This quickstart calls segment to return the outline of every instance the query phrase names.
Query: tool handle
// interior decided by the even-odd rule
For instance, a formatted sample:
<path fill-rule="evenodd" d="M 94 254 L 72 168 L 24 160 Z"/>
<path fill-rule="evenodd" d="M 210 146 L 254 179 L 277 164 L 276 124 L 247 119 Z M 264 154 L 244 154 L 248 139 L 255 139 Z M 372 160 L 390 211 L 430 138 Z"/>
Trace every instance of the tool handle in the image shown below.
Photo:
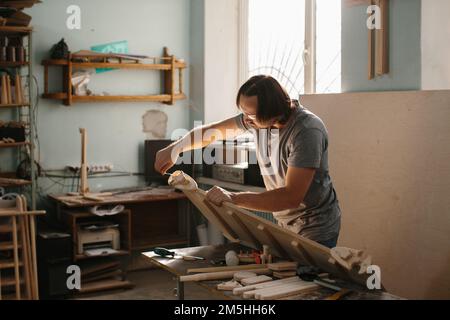
<path fill-rule="evenodd" d="M 155 253 L 156 254 L 163 257 L 171 256 L 174 257 L 175 255 L 175 253 L 170 251 L 169 250 L 165 248 L 158 247 L 153 250 Z"/>

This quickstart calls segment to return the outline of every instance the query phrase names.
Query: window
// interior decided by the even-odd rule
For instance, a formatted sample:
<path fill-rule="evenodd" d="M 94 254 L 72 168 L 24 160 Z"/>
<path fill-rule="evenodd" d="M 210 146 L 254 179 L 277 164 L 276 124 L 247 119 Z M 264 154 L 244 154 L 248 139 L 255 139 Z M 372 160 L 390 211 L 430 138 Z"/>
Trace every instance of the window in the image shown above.
<path fill-rule="evenodd" d="M 251 76 L 258 74 L 268 74 L 278 79 L 292 97 L 297 97 L 301 94 L 308 93 L 320 93 L 341 92 L 341 0 L 242 0 L 241 5 L 241 54 L 244 58 L 241 62 L 241 82 Z"/>

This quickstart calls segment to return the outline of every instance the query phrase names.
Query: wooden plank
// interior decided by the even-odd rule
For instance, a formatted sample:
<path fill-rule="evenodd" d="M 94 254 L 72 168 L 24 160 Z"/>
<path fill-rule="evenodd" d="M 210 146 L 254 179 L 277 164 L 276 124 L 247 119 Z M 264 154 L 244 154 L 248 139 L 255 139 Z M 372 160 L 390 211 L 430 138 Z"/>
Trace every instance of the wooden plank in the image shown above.
<path fill-rule="evenodd" d="M 238 282 L 234 280 L 226 282 L 217 285 L 217 290 L 224 291 L 231 291 L 236 288 L 242 287 L 242 285 Z"/>
<path fill-rule="evenodd" d="M 382 14 L 382 26 L 383 24 L 382 33 L 382 38 L 381 43 L 382 47 L 381 51 L 382 56 L 381 61 L 381 71 L 384 75 L 389 73 L 389 38 L 390 40 L 389 31 L 389 0 L 380 0 L 380 7 Z"/>
<path fill-rule="evenodd" d="M 87 178 L 87 161 L 86 157 L 87 157 L 86 151 L 87 145 L 87 135 L 86 130 L 85 128 L 81 128 L 79 129 L 81 136 L 81 160 L 80 181 L 80 187 L 78 191 L 83 196 L 89 192 L 89 190 Z"/>
<path fill-rule="evenodd" d="M 183 71 L 181 68 L 177 70 L 180 72 L 178 72 L 179 82 L 179 93 L 183 93 Z"/>
<path fill-rule="evenodd" d="M 128 289 L 133 287 L 134 286 L 131 282 L 127 281 L 117 280 L 102 280 L 104 281 L 99 281 L 83 285 L 79 292 L 80 293 L 82 294 L 108 290 L 117 289 Z"/>
<path fill-rule="evenodd" d="M 15 268 L 15 264 L 14 260 L 10 259 L 0 259 L 0 270 L 4 269 L 8 269 Z M 19 267 L 22 267 L 23 265 L 22 261 L 19 261 L 18 263 Z"/>
<path fill-rule="evenodd" d="M 69 62 L 67 59 L 46 59 L 41 61 L 41 65 L 46 66 L 67 66 Z"/>
<path fill-rule="evenodd" d="M 29 225 L 25 224 L 29 231 L 27 234 L 29 234 L 31 247 L 30 248 L 30 256 L 31 272 L 32 276 L 30 280 L 31 281 L 32 297 L 33 300 L 39 300 L 38 277 L 37 265 L 36 248 L 36 234 L 35 215 L 27 215 L 25 221 L 29 221 Z M 22 205 L 22 211 L 26 211 L 28 206 L 27 205 L 27 200 L 24 195 L 20 196 Z"/>
<path fill-rule="evenodd" d="M 204 198 L 204 203 L 215 216 L 218 221 L 220 221 L 221 225 L 221 228 L 225 229 L 227 233 L 231 235 L 231 237 L 237 241 L 238 237 L 234 231 L 234 230 L 230 228 L 230 226 L 227 221 L 223 218 L 219 212 L 218 213 L 219 208 L 215 206 L 210 202 L 205 199 Z"/>
<path fill-rule="evenodd" d="M 272 278 L 265 275 L 261 275 L 259 276 L 248 278 L 246 278 L 241 281 L 241 285 L 242 284 L 246 286 L 249 285 L 253 285 L 270 281 L 274 280 Z"/>
<path fill-rule="evenodd" d="M 343 0 L 343 3 L 345 7 L 351 7 L 355 6 L 370 5 L 370 0 Z"/>
<path fill-rule="evenodd" d="M 233 279 L 239 281 L 241 281 L 247 278 L 252 278 L 257 276 L 257 274 L 253 272 L 247 271 L 240 271 L 233 274 Z"/>
<path fill-rule="evenodd" d="M 66 77 L 67 85 L 66 84 L 67 91 L 66 89 L 67 97 L 66 104 L 70 106 L 71 104 L 72 106 L 72 96 L 73 98 L 72 91 L 72 75 L 73 69 L 72 67 L 73 65 L 71 61 L 71 54 L 69 54 L 69 61 L 67 67 L 67 73 Z"/>
<path fill-rule="evenodd" d="M 24 262 L 25 285 L 26 287 L 27 298 L 30 299 L 32 298 L 31 277 L 32 277 L 31 272 L 31 263 L 29 257 L 30 257 L 29 253 L 29 249 L 30 249 L 27 242 L 27 237 L 26 233 L 25 222 L 26 216 L 23 216 L 19 217 L 19 223 L 21 231 L 22 253 L 22 258 Z"/>
<path fill-rule="evenodd" d="M 389 0 L 373 0 L 375 5 L 380 6 L 381 16 L 381 29 L 375 30 L 375 75 L 383 75 L 389 73 Z"/>
<path fill-rule="evenodd" d="M 20 278 L 19 262 L 18 243 L 18 236 L 17 231 L 18 233 L 17 224 L 17 219 L 15 216 L 11 218 L 12 220 L 12 234 L 13 242 L 14 250 L 13 248 L 14 264 L 15 286 L 16 299 L 19 300 L 21 299 Z"/>
<path fill-rule="evenodd" d="M 330 296 L 329 296 L 323 300 L 338 300 L 345 296 L 346 295 L 350 294 L 353 291 L 349 289 L 343 289 L 341 290 Z"/>
<path fill-rule="evenodd" d="M 15 276 L 5 276 L 7 277 L 2 277 L 0 286 L 3 287 L 9 287 L 14 286 L 16 285 L 16 281 L 14 277 Z M 19 283 L 22 284 L 24 284 L 24 280 L 22 278 Z"/>
<path fill-rule="evenodd" d="M 375 67 L 375 62 L 374 53 L 375 47 L 374 42 L 375 34 L 375 30 L 369 28 L 368 33 L 368 79 L 370 80 L 374 79 Z"/>
<path fill-rule="evenodd" d="M 10 26 L 0 26 L 0 34 L 28 34 L 32 32 L 33 30 L 33 28 L 32 27 L 28 27 Z"/>
<path fill-rule="evenodd" d="M 297 274 L 296 271 L 276 271 L 272 273 L 275 278 L 288 278 L 296 275 Z"/>
<path fill-rule="evenodd" d="M 183 190 L 185 194 L 194 205 L 200 209 L 200 210 L 211 223 L 218 227 L 226 238 L 233 242 L 239 242 L 239 240 L 234 237 L 229 233 L 227 229 L 224 228 L 220 220 L 218 220 L 216 216 L 208 207 L 204 202 L 205 196 L 205 192 L 201 190 L 194 192 Z"/>
<path fill-rule="evenodd" d="M 174 97 L 172 96 L 173 92 L 172 93 L 173 86 L 172 88 L 173 76 L 172 71 L 170 70 L 172 67 L 172 56 L 170 55 L 167 47 L 163 47 L 163 57 L 166 58 L 170 58 L 169 62 L 166 59 L 165 63 L 168 65 L 169 69 L 168 69 L 163 72 L 164 76 L 164 93 L 170 96 L 170 97 L 169 101 L 165 101 L 164 103 L 169 104 L 173 103 L 173 99 Z"/>
<path fill-rule="evenodd" d="M 171 97 L 170 104 L 173 105 L 175 101 L 175 77 L 176 71 L 175 62 L 175 58 L 172 54 L 171 65 L 171 71 L 170 69 L 171 75 Z"/>
<path fill-rule="evenodd" d="M 272 263 L 267 265 L 267 266 L 270 270 L 277 271 L 287 271 L 296 270 L 298 265 L 298 263 L 296 262 L 280 262 L 278 263 Z"/>
<path fill-rule="evenodd" d="M 279 299 L 288 296 L 297 294 L 308 291 L 315 290 L 320 287 L 317 284 L 309 282 L 303 282 L 296 284 L 288 284 L 282 287 L 275 288 L 269 292 L 263 292 L 259 294 L 255 294 L 255 297 L 260 300 L 270 300 Z"/>
<path fill-rule="evenodd" d="M 12 104 L 13 103 L 12 98 L 11 81 L 11 79 L 8 74 L 6 77 L 7 81 L 6 82 L 7 94 L 8 104 Z"/>
<path fill-rule="evenodd" d="M 259 244 L 264 244 L 269 245 L 272 254 L 281 256 L 293 261 L 306 262 L 315 266 L 326 272 L 337 276 L 341 276 L 344 280 L 349 280 L 365 285 L 368 275 L 366 274 L 359 274 L 352 272 L 346 272 L 342 273 L 338 267 L 329 263 L 330 253 L 330 249 L 316 242 L 301 236 L 295 233 L 234 205 L 227 202 L 223 204 L 217 212 L 233 229 L 238 239 L 233 238 L 222 226 L 220 222 L 205 203 L 206 194 L 204 190 L 182 190 L 186 195 L 208 220 L 219 228 L 226 238 L 241 241 L 244 239 L 249 239 L 249 235 L 244 228 L 235 223 L 235 220 L 230 212 L 239 217 L 239 219 L 248 230 L 254 231 L 254 237 L 257 239 Z M 293 247 L 293 242 L 298 243 Z M 254 249 L 261 249 L 257 247 Z"/>
<path fill-rule="evenodd" d="M 294 240 L 290 242 L 292 246 L 304 259 L 303 261 L 312 266 L 316 265 L 315 261 L 314 260 L 310 254 L 303 248 L 299 241 Z"/>
<path fill-rule="evenodd" d="M 284 279 L 287 281 L 277 280 L 266 283 L 267 285 L 269 284 L 273 284 L 270 286 L 260 287 L 243 293 L 243 298 L 247 299 L 252 298 L 256 298 L 258 299 L 261 294 L 266 293 L 270 293 L 275 291 L 281 288 L 285 288 L 286 286 L 290 286 L 304 283 L 300 278 L 296 277 L 294 278 L 288 278 Z"/>
<path fill-rule="evenodd" d="M 93 62 L 89 63 L 85 62 L 72 62 L 73 68 L 102 68 L 125 69 L 132 69 L 155 70 L 171 70 L 171 65 L 165 64 L 153 64 L 131 63 L 103 63 Z M 180 65 L 175 64 L 175 67 L 180 66 Z"/>
<path fill-rule="evenodd" d="M 3 242 L 1 243 L 0 244 L 0 251 L 3 251 L 12 250 L 14 247 L 12 242 Z M 19 249 L 23 247 L 22 246 L 21 244 L 18 244 L 18 247 Z"/>
<path fill-rule="evenodd" d="M 240 288 L 233 289 L 233 294 L 236 295 L 240 295 L 244 293 L 245 292 L 255 290 L 272 287 L 282 284 L 283 284 L 300 280 L 298 277 L 290 277 L 292 278 L 287 278 L 263 283 L 247 286 Z"/>
<path fill-rule="evenodd" d="M 15 216 L 22 216 L 41 215 L 45 215 L 46 213 L 46 211 L 39 211 L 41 210 L 35 211 L 23 211 L 23 212 L 12 210 L 0 210 L 0 217 Z"/>
<path fill-rule="evenodd" d="M 208 280 L 214 280 L 231 279 L 236 271 L 224 271 L 220 272 L 216 272 L 199 274 L 192 275 L 180 276 L 180 281 L 183 282 L 203 281 Z M 267 268 L 264 268 L 260 269 L 254 269 L 246 270 L 246 271 L 255 273 L 256 274 L 264 275 L 271 274 L 271 271 Z"/>
<path fill-rule="evenodd" d="M 256 229 L 261 231 L 265 234 L 269 241 L 270 247 L 275 249 L 279 254 L 280 257 L 291 258 L 291 256 L 282 246 L 279 242 L 273 235 L 266 226 L 262 224 L 258 224 Z"/>
<path fill-rule="evenodd" d="M 0 62 L 0 68 L 7 68 L 20 67 L 29 65 L 29 62 L 13 62 L 4 61 Z"/>
<path fill-rule="evenodd" d="M 242 233 L 241 234 L 241 240 L 245 242 L 245 238 L 243 239 L 242 240 L 242 235 L 246 235 L 250 238 L 250 242 L 248 244 L 248 242 L 246 243 L 252 247 L 258 248 L 256 247 L 261 247 L 261 244 L 250 229 L 244 224 L 237 214 L 230 210 L 227 210 L 227 214 L 233 219 L 244 232 Z"/>
<path fill-rule="evenodd" d="M 20 147 L 30 145 L 30 143 L 28 142 L 22 142 L 8 143 L 4 143 L 0 142 L 0 148 L 5 148 Z"/>
<path fill-rule="evenodd" d="M 36 4 L 43 2 L 39 0 L 5 0 L 3 1 L 2 2 L 2 6 L 5 7 L 14 8 L 18 10 L 21 10 L 25 8 L 30 8 Z M 21 29 L 26 30 L 30 28 L 26 26 L 20 26 Z M 6 27 L 1 27 L 4 28 Z"/>
<path fill-rule="evenodd" d="M 26 264 L 25 273 L 26 288 L 28 296 L 27 298 L 31 300 L 36 299 L 35 292 L 33 277 L 34 277 L 33 271 L 32 258 L 31 236 L 30 232 L 29 221 L 29 215 L 25 215 L 21 217 L 21 227 L 23 227 L 22 239 L 22 243 L 23 247 L 22 255 Z M 20 196 L 16 198 L 17 202 L 17 208 L 22 212 L 27 211 L 27 202 L 25 196 Z"/>
<path fill-rule="evenodd" d="M 31 105 L 28 103 L 23 103 L 19 104 L 16 103 L 12 104 L 0 104 L 0 109 L 3 108 L 3 109 L 10 108 L 24 107 L 28 107 Z"/>
<path fill-rule="evenodd" d="M 120 262 L 118 261 L 110 261 L 112 262 L 98 263 L 98 262 L 93 264 L 89 266 L 81 266 L 81 276 L 84 277 L 88 277 L 93 274 L 100 272 L 103 270 L 108 269 L 119 268 L 120 266 Z"/>
<path fill-rule="evenodd" d="M 30 224 L 29 219 L 28 217 L 24 217 L 25 233 L 25 237 L 26 237 L 24 246 L 28 247 L 27 248 L 27 260 L 29 264 L 28 273 L 29 282 L 30 290 L 30 298 L 31 300 L 35 299 L 35 294 L 36 290 L 35 288 L 35 284 L 33 280 L 34 275 L 33 274 L 32 256 L 32 252 L 30 232 Z"/>
<path fill-rule="evenodd" d="M 220 267 L 216 267 L 196 268 L 189 269 L 188 268 L 187 273 L 208 273 L 212 272 L 229 271 L 238 271 L 243 270 L 256 269 L 267 268 L 267 265 L 261 264 L 250 264 L 248 265 L 228 266 Z"/>
<path fill-rule="evenodd" d="M 32 282 L 33 283 L 32 287 L 34 290 L 34 300 L 39 300 L 38 279 L 37 263 L 36 250 L 36 234 L 35 217 L 33 216 L 29 216 L 28 218 L 30 221 L 30 227 L 31 249 L 31 253 L 32 261 L 31 259 L 33 277 Z"/>
<path fill-rule="evenodd" d="M 171 95 L 163 94 L 158 95 L 119 95 L 113 96 L 115 95 L 103 96 L 73 96 L 72 100 L 75 102 L 82 102 L 80 103 L 87 102 L 171 102 Z M 186 94 L 176 94 L 174 97 L 175 100 L 179 100 L 186 99 Z M 46 98 L 53 98 L 48 96 L 43 96 Z"/>

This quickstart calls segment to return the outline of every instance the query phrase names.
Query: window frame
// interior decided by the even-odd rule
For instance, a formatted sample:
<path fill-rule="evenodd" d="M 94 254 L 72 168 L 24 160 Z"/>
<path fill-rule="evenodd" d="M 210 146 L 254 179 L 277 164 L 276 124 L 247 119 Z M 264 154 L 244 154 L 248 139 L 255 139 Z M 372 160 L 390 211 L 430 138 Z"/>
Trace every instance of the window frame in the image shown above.
<path fill-rule="evenodd" d="M 305 0 L 305 31 L 304 50 L 302 54 L 304 66 L 304 90 L 305 94 L 312 94 L 316 93 L 316 21 L 317 17 L 316 4 L 316 0 Z M 248 45 L 248 36 L 249 0 L 239 0 L 239 15 L 238 38 L 239 58 L 238 83 L 243 84 L 248 78 L 249 71 L 248 54 L 249 50 Z"/>

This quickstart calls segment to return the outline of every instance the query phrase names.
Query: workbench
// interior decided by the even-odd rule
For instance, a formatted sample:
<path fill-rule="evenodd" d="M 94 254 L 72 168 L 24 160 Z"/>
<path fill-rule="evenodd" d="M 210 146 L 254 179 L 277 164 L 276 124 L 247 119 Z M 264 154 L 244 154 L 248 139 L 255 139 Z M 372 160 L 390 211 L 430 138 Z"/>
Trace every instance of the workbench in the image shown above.
<path fill-rule="evenodd" d="M 200 268 L 213 267 L 210 260 L 223 260 L 227 251 L 232 250 L 239 252 L 240 250 L 247 251 L 251 249 L 235 243 L 229 243 L 224 245 L 214 246 L 191 247 L 171 250 L 177 254 L 182 255 L 191 255 L 205 258 L 205 260 L 187 261 L 176 258 L 163 257 L 156 255 L 153 251 L 144 253 L 143 254 L 149 261 L 155 265 L 168 271 L 176 277 L 177 285 L 177 298 L 183 301 L 185 296 L 184 287 L 184 283 L 179 280 L 181 276 L 188 275 L 187 270 L 193 268 Z M 342 288 L 347 288 L 353 291 L 341 299 L 350 300 L 399 300 L 400 298 L 383 291 L 371 291 L 364 287 L 343 281 L 337 280 L 336 284 Z M 233 295 L 230 291 L 218 291 L 216 286 L 226 280 L 217 280 L 215 281 L 200 281 L 195 283 L 221 298 L 227 300 L 242 300 L 242 297 Z M 285 298 L 288 300 L 319 300 L 330 296 L 337 291 L 321 287 L 313 291 L 309 291 L 302 294 Z"/>

